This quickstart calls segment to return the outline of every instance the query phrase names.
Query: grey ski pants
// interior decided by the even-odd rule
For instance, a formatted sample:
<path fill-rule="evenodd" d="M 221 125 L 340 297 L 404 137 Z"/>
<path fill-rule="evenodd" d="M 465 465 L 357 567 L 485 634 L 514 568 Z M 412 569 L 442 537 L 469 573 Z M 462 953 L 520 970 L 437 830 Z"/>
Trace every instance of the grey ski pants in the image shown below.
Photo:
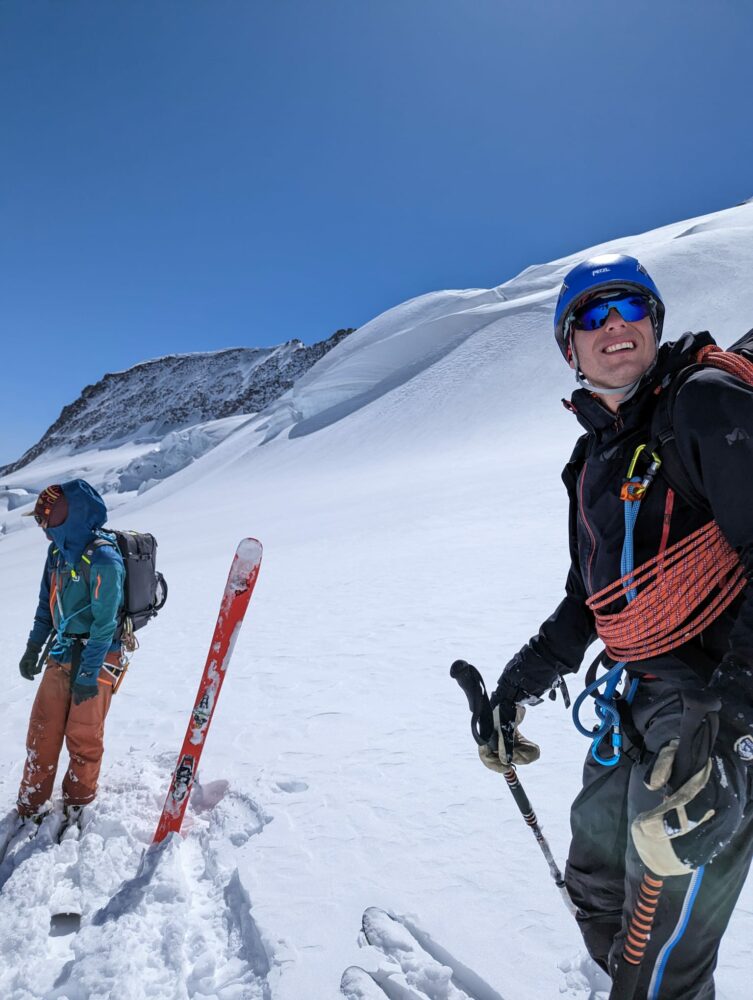
<path fill-rule="evenodd" d="M 640 754 L 629 742 L 619 764 L 610 768 L 599 764 L 589 754 L 584 767 L 583 786 L 571 809 L 572 840 L 565 875 L 568 890 L 578 910 L 577 918 L 589 954 L 606 971 L 613 970 L 622 947 L 644 869 L 628 834 L 633 817 L 661 802 L 661 793 L 649 792 L 642 780 L 660 748 L 679 733 L 682 704 L 676 689 L 659 679 L 640 682 L 632 708 L 633 724 L 646 744 Z M 703 852 L 704 845 L 697 842 L 701 836 L 707 839 L 708 854 L 717 855 L 692 876 L 666 878 L 634 1000 L 713 1000 L 715 994 L 713 978 L 719 944 L 746 878 L 753 854 L 753 765 L 747 765 L 733 750 L 734 737 L 721 731 L 716 746 L 724 766 L 716 767 L 703 794 L 716 815 L 696 831 L 694 850 Z"/>

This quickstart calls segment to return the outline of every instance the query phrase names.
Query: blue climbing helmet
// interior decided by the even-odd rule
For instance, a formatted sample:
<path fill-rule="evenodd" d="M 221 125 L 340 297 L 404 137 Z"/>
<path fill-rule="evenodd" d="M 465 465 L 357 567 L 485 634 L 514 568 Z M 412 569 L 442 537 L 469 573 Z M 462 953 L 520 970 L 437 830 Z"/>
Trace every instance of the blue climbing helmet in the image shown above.
<path fill-rule="evenodd" d="M 555 339 L 565 359 L 569 361 L 569 349 L 570 329 L 575 309 L 587 299 L 600 293 L 635 292 L 648 297 L 657 344 L 661 339 L 665 308 L 660 292 L 651 277 L 638 260 L 631 256 L 622 254 L 605 254 L 588 259 L 578 264 L 565 276 L 555 309 L 554 324 Z"/>

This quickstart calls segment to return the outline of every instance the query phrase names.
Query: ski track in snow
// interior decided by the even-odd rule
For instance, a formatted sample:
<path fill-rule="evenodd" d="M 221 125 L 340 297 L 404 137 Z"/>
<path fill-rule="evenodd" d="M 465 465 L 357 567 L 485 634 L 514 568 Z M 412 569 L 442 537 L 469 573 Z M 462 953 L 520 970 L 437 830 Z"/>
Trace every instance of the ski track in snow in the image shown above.
<path fill-rule="evenodd" d="M 389 913 L 378 907 L 370 907 L 363 914 L 359 944 L 367 950 L 366 957 L 373 959 L 368 968 L 352 965 L 343 972 L 339 991 L 347 1000 L 431 1000 L 507 1000 L 503 996 L 444 948 L 407 916 Z M 562 998 L 584 998 L 591 1000 L 608 1000 L 610 985 L 608 978 L 583 951 L 573 959 L 560 961 L 559 966 L 565 977 L 559 991 Z"/>
<path fill-rule="evenodd" d="M 370 907 L 363 913 L 362 930 L 359 942 L 377 952 L 377 957 L 386 959 L 388 963 L 368 972 L 355 966 L 345 971 L 341 982 L 341 992 L 350 1000 L 368 999 L 374 986 L 390 998 L 424 1000 L 503 1000 L 502 996 L 482 980 L 479 976 L 456 959 L 408 918 L 391 914 L 377 907 Z"/>
<path fill-rule="evenodd" d="M 172 761 L 165 756 L 152 762 L 128 758 L 112 767 L 99 799 L 83 813 L 81 827 L 67 830 L 59 844 L 54 837 L 53 820 L 45 820 L 37 837 L 22 847 L 0 893 L 0 995 L 5 1000 L 181 1000 L 210 997 L 214 1000 L 271 1000 L 272 952 L 257 928 L 251 901 L 237 870 L 229 865 L 222 845 L 241 844 L 260 833 L 269 819 L 250 797 L 235 792 L 223 781 L 198 790 L 197 805 L 187 816 L 188 835 L 168 839 L 159 852 L 149 882 L 120 917 L 96 923 L 92 918 L 134 882 L 139 863 L 159 813 L 159 790 L 167 787 Z M 80 931 L 76 917 L 53 917 L 64 914 L 81 914 Z M 57 806 L 57 827 L 62 820 Z"/>

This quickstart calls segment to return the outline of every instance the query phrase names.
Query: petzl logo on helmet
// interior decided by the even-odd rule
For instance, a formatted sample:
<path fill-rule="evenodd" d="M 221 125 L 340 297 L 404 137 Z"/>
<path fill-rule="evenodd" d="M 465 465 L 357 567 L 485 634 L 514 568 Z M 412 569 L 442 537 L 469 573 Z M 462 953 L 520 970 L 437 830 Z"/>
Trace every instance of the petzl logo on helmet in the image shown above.
<path fill-rule="evenodd" d="M 734 745 L 735 750 L 740 758 L 744 761 L 747 762 L 753 761 L 753 736 L 748 734 L 738 739 Z"/>
<path fill-rule="evenodd" d="M 593 270 L 592 273 L 593 277 L 600 274 L 609 273 L 611 269 L 608 267 L 604 267 Z"/>

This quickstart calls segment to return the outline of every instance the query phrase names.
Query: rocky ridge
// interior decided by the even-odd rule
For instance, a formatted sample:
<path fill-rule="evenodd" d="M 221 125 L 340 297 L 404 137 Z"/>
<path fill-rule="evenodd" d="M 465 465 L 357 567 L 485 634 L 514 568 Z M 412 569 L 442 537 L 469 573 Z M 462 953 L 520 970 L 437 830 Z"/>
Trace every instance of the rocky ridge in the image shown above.
<path fill-rule="evenodd" d="M 6 475 L 21 469 L 52 449 L 64 449 L 71 454 L 96 447 L 109 447 L 128 440 L 139 442 L 159 441 L 172 432 L 201 423 L 241 414 L 257 413 L 284 394 L 312 366 L 351 332 L 351 328 L 338 330 L 326 340 L 307 346 L 297 339 L 273 348 L 233 348 L 214 352 L 172 355 L 144 362 L 122 372 L 109 373 L 97 382 L 84 388 L 76 401 L 64 407 L 60 415 L 40 439 L 15 462 L 0 468 L 0 474 Z"/>

